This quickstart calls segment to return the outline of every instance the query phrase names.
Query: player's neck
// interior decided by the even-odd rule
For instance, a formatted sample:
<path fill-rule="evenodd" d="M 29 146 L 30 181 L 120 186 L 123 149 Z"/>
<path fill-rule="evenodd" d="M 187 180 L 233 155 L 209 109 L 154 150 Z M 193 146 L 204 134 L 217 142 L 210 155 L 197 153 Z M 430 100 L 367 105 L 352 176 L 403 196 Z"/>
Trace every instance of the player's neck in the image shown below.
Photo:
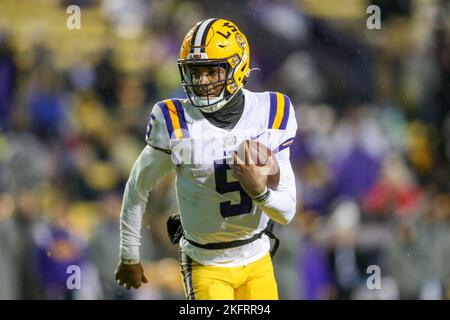
<path fill-rule="evenodd" d="M 243 112 L 245 99 L 241 89 L 224 107 L 212 113 L 202 113 L 209 122 L 218 127 L 229 130 L 233 129 L 236 124 L 239 120 Z"/>

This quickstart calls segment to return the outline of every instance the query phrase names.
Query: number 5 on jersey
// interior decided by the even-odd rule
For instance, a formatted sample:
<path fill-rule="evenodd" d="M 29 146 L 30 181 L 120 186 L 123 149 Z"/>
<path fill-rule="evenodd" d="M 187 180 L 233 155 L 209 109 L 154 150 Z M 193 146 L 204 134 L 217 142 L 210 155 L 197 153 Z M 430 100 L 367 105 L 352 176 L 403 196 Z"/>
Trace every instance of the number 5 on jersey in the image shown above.
<path fill-rule="evenodd" d="M 214 163 L 215 175 L 216 191 L 221 194 L 232 192 L 239 192 L 241 200 L 239 204 L 231 204 L 231 201 L 225 201 L 220 203 L 220 211 L 221 215 L 225 218 L 233 216 L 241 215 L 250 213 L 252 208 L 252 200 L 242 188 L 238 181 L 233 181 L 229 182 L 227 178 L 227 170 L 231 170 L 231 167 L 222 160 L 215 160 Z"/>

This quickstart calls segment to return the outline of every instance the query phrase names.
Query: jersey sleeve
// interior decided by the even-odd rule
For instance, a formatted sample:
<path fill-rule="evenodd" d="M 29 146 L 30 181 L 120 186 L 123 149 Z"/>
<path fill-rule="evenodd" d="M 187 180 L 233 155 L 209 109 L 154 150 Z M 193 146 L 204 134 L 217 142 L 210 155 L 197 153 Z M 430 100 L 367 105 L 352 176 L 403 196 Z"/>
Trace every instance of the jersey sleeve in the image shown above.
<path fill-rule="evenodd" d="M 277 153 L 289 147 L 293 142 L 295 138 L 298 127 L 294 106 L 288 96 L 277 92 L 269 92 L 270 109 L 268 123 L 268 128 L 271 132 L 271 141 L 270 145 L 273 152 Z"/>
<path fill-rule="evenodd" d="M 286 95 L 275 92 L 269 92 L 269 113 L 266 117 L 269 134 L 267 135 L 269 140 L 267 144 L 274 153 L 279 165 L 280 171 L 280 182 L 276 189 L 271 189 L 267 198 L 261 203 L 259 203 L 260 208 L 273 220 L 281 224 L 286 224 L 290 222 L 295 214 L 297 205 L 296 198 L 296 191 L 295 178 L 290 161 L 290 152 L 289 147 L 294 140 L 298 127 L 294 108 L 290 100 Z"/>
<path fill-rule="evenodd" d="M 189 132 L 184 110 L 181 103 L 178 99 L 166 99 L 156 104 L 153 108 L 148 122 L 146 138 L 147 144 L 157 149 L 170 153 L 173 145 L 176 141 L 178 141 L 189 138 Z"/>
<path fill-rule="evenodd" d="M 174 168 L 169 155 L 158 151 L 153 148 L 146 146 L 143 150 L 133 166 L 125 188 L 120 218 L 120 255 L 121 259 L 139 260 L 139 250 L 141 235 L 141 230 L 142 218 L 146 208 L 149 194 L 155 185 Z"/>
<path fill-rule="evenodd" d="M 170 137 L 167 128 L 166 122 L 161 107 L 162 109 L 161 103 L 158 103 L 153 106 L 149 119 L 147 126 L 146 136 L 145 138 L 148 145 L 163 152 L 170 153 Z"/>

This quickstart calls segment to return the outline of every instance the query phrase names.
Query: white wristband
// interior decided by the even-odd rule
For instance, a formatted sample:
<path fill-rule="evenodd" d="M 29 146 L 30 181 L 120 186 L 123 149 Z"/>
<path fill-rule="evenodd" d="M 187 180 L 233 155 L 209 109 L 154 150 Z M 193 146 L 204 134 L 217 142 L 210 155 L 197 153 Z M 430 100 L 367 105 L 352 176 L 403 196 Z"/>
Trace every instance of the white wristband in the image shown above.
<path fill-rule="evenodd" d="M 268 198 L 270 193 L 270 189 L 266 188 L 268 187 L 266 185 L 265 191 L 260 194 L 252 198 L 254 202 L 261 204 L 259 203 L 264 203 L 264 201 Z"/>

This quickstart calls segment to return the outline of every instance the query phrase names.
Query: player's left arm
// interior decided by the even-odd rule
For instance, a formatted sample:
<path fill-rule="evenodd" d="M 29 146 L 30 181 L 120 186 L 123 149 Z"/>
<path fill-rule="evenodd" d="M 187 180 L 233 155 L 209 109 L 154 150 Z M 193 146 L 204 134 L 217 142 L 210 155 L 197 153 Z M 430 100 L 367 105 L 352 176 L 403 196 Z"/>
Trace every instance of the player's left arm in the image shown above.
<path fill-rule="evenodd" d="M 232 166 L 233 173 L 245 191 L 268 216 L 273 220 L 281 224 L 287 224 L 292 220 L 295 214 L 297 206 L 295 176 L 290 161 L 290 146 L 293 142 L 297 129 L 297 123 L 294 109 L 289 99 L 287 98 L 289 110 L 284 110 L 287 120 L 286 125 L 281 128 L 276 128 L 272 132 L 273 137 L 269 143 L 270 146 L 278 163 L 280 174 L 280 180 L 276 189 L 269 189 L 267 186 L 267 176 L 266 169 L 252 164 L 244 164 L 246 160 L 241 159 L 235 154 L 234 162 L 239 164 Z M 249 159 L 248 148 L 245 144 L 245 159 Z M 268 168 L 272 167 L 269 159 Z"/>
<path fill-rule="evenodd" d="M 257 201 L 257 203 L 264 212 L 273 220 L 281 224 L 287 224 L 292 220 L 296 212 L 297 205 L 295 177 L 290 160 L 290 148 L 295 138 L 298 126 L 294 108 L 289 98 L 286 98 L 289 104 L 288 117 L 286 127 L 282 130 L 278 131 L 271 147 L 275 154 L 274 156 L 278 162 L 280 173 L 280 180 L 277 189 L 267 189 L 262 201 Z"/>

